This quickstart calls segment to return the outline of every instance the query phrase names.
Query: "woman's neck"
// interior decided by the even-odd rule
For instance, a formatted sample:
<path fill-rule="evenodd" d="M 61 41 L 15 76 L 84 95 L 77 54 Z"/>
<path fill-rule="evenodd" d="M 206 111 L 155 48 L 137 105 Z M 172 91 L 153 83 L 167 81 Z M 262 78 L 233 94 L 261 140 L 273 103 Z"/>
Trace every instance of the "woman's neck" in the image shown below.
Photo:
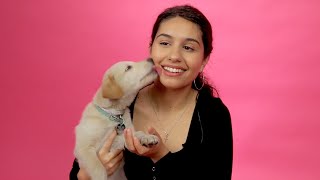
<path fill-rule="evenodd" d="M 196 95 L 196 91 L 191 88 L 191 86 L 192 85 L 177 89 L 170 89 L 154 84 L 153 84 L 148 87 L 147 92 L 148 90 L 148 95 L 151 99 L 156 107 L 158 111 L 174 111 L 183 109 L 186 105 L 187 104 L 194 99 L 195 95 Z"/>

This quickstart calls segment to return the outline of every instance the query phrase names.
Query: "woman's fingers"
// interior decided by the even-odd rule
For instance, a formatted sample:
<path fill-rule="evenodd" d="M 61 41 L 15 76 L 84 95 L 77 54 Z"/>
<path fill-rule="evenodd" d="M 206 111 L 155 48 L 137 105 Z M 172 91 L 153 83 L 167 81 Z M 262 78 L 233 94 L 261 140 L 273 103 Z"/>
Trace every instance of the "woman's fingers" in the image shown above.
<path fill-rule="evenodd" d="M 117 134 L 115 130 L 112 130 L 114 131 L 110 134 L 110 138 L 109 136 L 106 141 L 102 147 L 99 152 L 99 156 L 102 156 L 108 153 L 109 153 L 111 146 Z"/>
<path fill-rule="evenodd" d="M 139 140 L 134 136 L 132 130 L 130 129 L 125 129 L 125 134 L 126 148 L 131 152 L 141 155 L 146 151 L 145 148 L 147 148 L 141 145 Z"/>
<path fill-rule="evenodd" d="M 104 154 L 100 156 L 100 160 L 104 165 L 106 168 L 110 167 L 110 164 L 115 157 L 117 157 L 121 152 L 122 154 L 122 150 L 118 149 L 119 150 L 114 150 Z"/>
<path fill-rule="evenodd" d="M 123 152 L 121 151 L 123 150 L 119 151 L 119 153 L 115 154 L 115 157 L 111 159 L 111 161 L 106 165 L 109 166 L 105 169 L 107 169 L 107 173 L 109 176 L 113 174 L 120 165 L 123 157 Z"/>
<path fill-rule="evenodd" d="M 163 143 L 162 144 L 161 138 L 159 134 L 154 128 L 150 127 L 149 129 L 148 127 L 148 133 L 151 134 L 156 135 L 159 139 L 160 142 L 158 144 L 148 147 L 141 145 L 140 140 L 132 134 L 132 130 L 128 129 L 125 130 L 125 137 L 127 148 L 130 151 L 139 155 L 151 157 L 155 156 L 159 156 L 156 154 L 160 153 L 161 155 L 167 153 L 168 151 Z M 165 151 L 162 152 L 157 152 L 159 151 L 159 147 Z"/>
<path fill-rule="evenodd" d="M 155 128 L 151 127 L 148 128 L 148 133 L 151 134 L 155 135 L 161 139 L 160 136 L 160 135 L 156 130 Z"/>
<path fill-rule="evenodd" d="M 125 129 L 124 133 L 126 144 L 126 148 L 130 151 L 134 153 L 136 152 L 136 149 L 134 145 L 133 138 L 132 130 L 130 129 Z"/>
<path fill-rule="evenodd" d="M 121 161 L 123 157 L 122 149 L 119 149 L 110 151 L 111 149 L 112 144 L 114 140 L 117 135 L 116 131 L 114 130 L 106 140 L 102 147 L 98 153 L 99 158 L 102 163 L 106 169 L 108 176 L 109 176 L 114 173 L 119 166 Z"/>
<path fill-rule="evenodd" d="M 136 150 L 136 153 L 140 155 L 143 155 L 151 149 L 147 147 L 146 147 L 142 145 L 141 145 L 140 141 L 137 137 L 133 137 L 133 143 Z"/>

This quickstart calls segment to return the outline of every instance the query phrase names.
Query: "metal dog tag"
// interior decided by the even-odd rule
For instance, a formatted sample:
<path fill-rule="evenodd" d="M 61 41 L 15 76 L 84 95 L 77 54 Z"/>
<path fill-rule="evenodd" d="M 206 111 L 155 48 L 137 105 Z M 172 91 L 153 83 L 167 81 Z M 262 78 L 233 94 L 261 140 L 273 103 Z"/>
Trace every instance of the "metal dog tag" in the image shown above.
<path fill-rule="evenodd" d="M 124 124 L 123 123 L 119 123 L 119 125 L 118 123 L 116 127 L 115 127 L 117 134 L 122 134 L 125 128 L 126 128 Z"/>

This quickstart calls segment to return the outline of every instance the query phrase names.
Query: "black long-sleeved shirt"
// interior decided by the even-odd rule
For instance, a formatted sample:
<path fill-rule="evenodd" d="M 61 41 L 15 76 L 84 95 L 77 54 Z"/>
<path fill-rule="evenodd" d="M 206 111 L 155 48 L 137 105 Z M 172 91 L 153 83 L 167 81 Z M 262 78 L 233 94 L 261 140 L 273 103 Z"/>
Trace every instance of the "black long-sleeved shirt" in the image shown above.
<path fill-rule="evenodd" d="M 173 153 L 169 153 L 157 162 L 155 163 L 149 158 L 137 155 L 132 153 L 127 150 L 124 151 L 125 166 L 124 166 L 126 175 L 129 180 L 169 180 L 192 179 L 201 180 L 205 179 L 220 180 L 231 180 L 232 173 L 233 151 L 233 143 L 231 119 L 229 111 L 220 98 L 213 97 L 208 93 L 202 92 L 200 91 L 198 96 L 186 142 L 185 143 L 180 151 Z M 72 169 L 70 173 L 70 178 L 75 177 L 79 169 L 78 165 L 75 161 Z M 132 104 L 131 109 L 132 113 L 134 109 Z"/>

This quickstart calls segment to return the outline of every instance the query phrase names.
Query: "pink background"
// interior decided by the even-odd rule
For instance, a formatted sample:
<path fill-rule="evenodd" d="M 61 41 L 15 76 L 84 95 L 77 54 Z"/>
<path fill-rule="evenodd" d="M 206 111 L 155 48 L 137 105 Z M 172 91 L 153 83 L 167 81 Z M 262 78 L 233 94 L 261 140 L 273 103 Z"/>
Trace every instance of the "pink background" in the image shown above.
<path fill-rule="evenodd" d="M 168 6 L 187 2 L 191 3 L 203 11 L 212 23 L 214 30 L 214 51 L 211 57 L 211 61 L 206 70 L 220 91 L 221 97 L 231 112 L 234 131 L 234 163 L 233 180 L 320 180 L 320 120 L 319 110 L 320 92 L 319 76 L 320 58 L 319 44 L 320 40 L 320 1 L 316 0 L 242 0 L 172 1 L 166 0 L 122 1 L 56 0 L 52 1 L 36 0 L 11 0 L 0 2 L 0 93 L 1 124 L 0 129 L 1 146 L 0 161 L 0 179 L 16 180 L 21 179 L 67 179 L 73 160 L 74 133 L 73 128 L 77 124 L 85 104 L 89 101 L 98 86 L 104 70 L 112 63 L 124 59 L 139 60 L 148 56 L 148 43 L 153 22 L 159 12 Z"/>

